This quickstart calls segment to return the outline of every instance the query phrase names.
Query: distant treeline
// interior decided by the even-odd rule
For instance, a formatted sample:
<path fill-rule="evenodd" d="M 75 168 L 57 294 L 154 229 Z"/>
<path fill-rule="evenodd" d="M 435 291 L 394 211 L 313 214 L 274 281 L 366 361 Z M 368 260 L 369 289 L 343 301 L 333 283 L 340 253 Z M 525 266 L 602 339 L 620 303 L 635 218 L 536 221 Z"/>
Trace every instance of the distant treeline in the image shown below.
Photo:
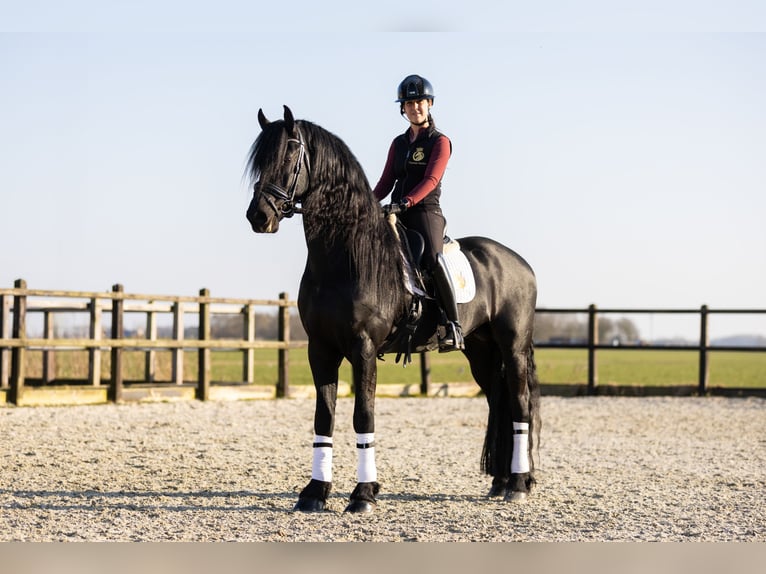
<path fill-rule="evenodd" d="M 541 313 L 536 316 L 535 329 L 535 340 L 539 342 L 574 342 L 587 341 L 587 317 L 550 313 Z M 613 320 L 606 317 L 599 317 L 599 342 L 611 342 L 617 339 L 622 344 L 636 343 L 640 338 L 639 330 L 631 320 L 624 318 Z M 212 315 L 211 322 L 211 334 L 214 339 L 241 339 L 244 331 L 244 317 L 240 315 Z M 255 335 L 257 340 L 278 340 L 277 313 L 255 313 Z M 56 326 L 56 337 L 87 336 L 88 326 L 84 325 L 61 324 Z M 307 337 L 296 309 L 292 309 L 290 315 L 290 339 L 295 340 L 306 340 Z M 157 328 L 157 337 L 163 339 L 172 337 L 172 326 L 160 323 Z M 195 325 L 184 328 L 184 337 L 188 339 L 198 338 L 198 329 Z M 125 336 L 146 336 L 143 328 L 134 326 L 126 329 Z M 106 329 L 102 335 L 107 336 Z"/>
<path fill-rule="evenodd" d="M 213 316 L 211 320 L 211 336 L 215 339 L 236 339 L 241 338 L 244 331 L 244 317 L 240 315 Z M 257 340 L 278 340 L 278 322 L 276 313 L 255 313 L 255 335 Z M 290 314 L 290 340 L 306 340 L 307 337 L 302 325 L 297 311 L 293 310 Z M 197 338 L 199 329 L 195 326 L 186 328 L 184 332 L 185 338 Z M 164 338 L 172 336 L 172 329 L 168 327 L 159 327 L 157 337 Z"/>
<path fill-rule="evenodd" d="M 550 313 L 537 313 L 535 321 L 534 339 L 538 342 L 588 342 L 588 321 L 587 317 Z M 621 318 L 614 320 L 607 317 L 600 316 L 598 320 L 598 340 L 603 343 L 635 344 L 640 341 L 640 333 L 633 321 L 627 318 Z"/>
<path fill-rule="evenodd" d="M 561 315 L 546 313 L 536 315 L 535 330 L 535 341 L 568 340 L 587 340 L 587 317 L 582 318 L 570 315 Z M 606 317 L 599 317 L 599 341 L 606 342 L 618 341 L 622 344 L 637 343 L 640 338 L 639 330 L 631 319 L 623 318 L 612 320 Z M 240 336 L 244 328 L 243 318 L 238 316 L 222 316 L 211 319 L 212 337 L 217 338 L 235 338 Z M 256 339 L 273 340 L 278 338 L 277 314 L 264 314 L 255 315 Z M 290 335 L 292 340 L 306 340 L 306 335 L 297 312 L 292 312 L 290 318 Z M 190 330 L 186 337 L 196 337 L 196 328 Z"/>

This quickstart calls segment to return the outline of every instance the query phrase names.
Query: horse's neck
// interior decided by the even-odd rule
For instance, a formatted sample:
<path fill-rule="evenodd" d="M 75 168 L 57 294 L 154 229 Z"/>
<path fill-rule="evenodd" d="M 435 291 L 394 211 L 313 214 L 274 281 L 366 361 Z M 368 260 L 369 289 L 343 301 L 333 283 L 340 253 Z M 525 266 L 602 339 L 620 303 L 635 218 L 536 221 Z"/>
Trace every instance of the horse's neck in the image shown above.
<path fill-rule="evenodd" d="M 389 291 L 402 289 L 404 281 L 399 250 L 391 234 L 391 230 L 376 212 L 358 220 L 349 218 L 347 214 L 339 216 L 341 220 L 345 218 L 347 224 L 339 226 L 329 223 L 334 218 L 324 219 L 328 222 L 324 227 L 316 220 L 304 221 L 305 225 L 308 256 L 306 271 L 317 284 L 335 285 L 350 281 L 360 285 L 366 285 L 376 293 L 381 289 Z M 368 228 L 365 223 L 377 216 L 382 225 L 370 224 Z"/>
<path fill-rule="evenodd" d="M 328 243 L 322 237 L 313 239 L 307 239 L 308 259 L 308 263 L 314 272 L 320 272 L 324 275 L 329 276 L 334 273 L 339 273 L 349 267 L 348 251 L 345 247 L 342 242 L 337 242 Z"/>

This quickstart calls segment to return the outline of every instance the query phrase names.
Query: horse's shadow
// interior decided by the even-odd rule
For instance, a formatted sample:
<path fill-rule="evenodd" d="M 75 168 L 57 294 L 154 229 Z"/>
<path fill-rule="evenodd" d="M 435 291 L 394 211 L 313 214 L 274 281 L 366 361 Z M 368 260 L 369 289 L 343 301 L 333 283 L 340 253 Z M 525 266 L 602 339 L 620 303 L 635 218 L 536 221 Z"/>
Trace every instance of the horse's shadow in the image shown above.
<path fill-rule="evenodd" d="M 297 493 L 267 493 L 242 490 L 238 491 L 214 491 L 210 490 L 190 491 L 110 491 L 92 490 L 78 491 L 56 490 L 18 490 L 0 489 L 0 496 L 16 499 L 9 502 L 0 503 L 0 508 L 11 509 L 41 508 L 60 511 L 83 510 L 94 510 L 101 511 L 106 508 L 142 511 L 162 511 L 181 512 L 196 510 L 223 511 L 279 511 L 283 500 L 293 499 L 297 498 Z M 183 500 L 187 503 L 167 504 L 165 499 Z M 214 499 L 226 500 L 226 504 L 209 504 Z M 200 504 L 194 504 L 195 499 Z"/>
<path fill-rule="evenodd" d="M 11 510 L 42 509 L 57 511 L 102 511 L 106 509 L 150 512 L 154 511 L 181 512 L 205 510 L 212 511 L 292 512 L 293 504 L 297 499 L 297 492 L 258 492 L 245 490 L 233 491 L 112 491 L 90 490 L 79 491 L 57 490 L 20 490 L 0 489 L 0 496 L 12 500 L 0 503 L 0 508 Z M 488 498 L 478 495 L 387 493 L 378 496 L 380 502 L 402 503 L 419 502 L 441 503 L 461 501 L 478 502 Z M 348 500 L 350 492 L 336 492 L 330 497 L 334 500 Z M 168 504 L 165 499 L 182 500 L 186 503 Z M 214 499 L 226 500 L 226 504 L 209 504 Z M 194 500 L 200 501 L 195 505 Z"/>

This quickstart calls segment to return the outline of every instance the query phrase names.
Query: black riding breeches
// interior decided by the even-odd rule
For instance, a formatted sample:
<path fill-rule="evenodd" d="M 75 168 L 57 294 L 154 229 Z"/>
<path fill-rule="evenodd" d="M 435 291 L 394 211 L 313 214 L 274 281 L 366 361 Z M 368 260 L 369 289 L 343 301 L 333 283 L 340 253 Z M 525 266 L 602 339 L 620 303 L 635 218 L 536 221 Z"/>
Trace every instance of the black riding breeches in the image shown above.
<path fill-rule="evenodd" d="M 426 206 L 418 205 L 398 215 L 405 227 L 419 232 L 424 237 L 425 247 L 422 263 L 422 267 L 430 272 L 436 264 L 436 255 L 443 252 L 444 233 L 446 221 L 439 206 Z"/>

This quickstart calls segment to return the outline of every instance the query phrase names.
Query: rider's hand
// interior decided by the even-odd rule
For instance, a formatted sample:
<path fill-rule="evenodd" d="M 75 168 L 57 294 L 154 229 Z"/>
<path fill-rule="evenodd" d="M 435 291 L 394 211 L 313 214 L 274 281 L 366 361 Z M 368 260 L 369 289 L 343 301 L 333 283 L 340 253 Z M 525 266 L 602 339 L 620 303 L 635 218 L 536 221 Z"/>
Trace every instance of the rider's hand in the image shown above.
<path fill-rule="evenodd" d="M 382 207 L 384 215 L 388 216 L 390 214 L 398 214 L 404 211 L 408 208 L 408 202 L 405 200 L 400 201 L 402 202 L 387 204 Z"/>

